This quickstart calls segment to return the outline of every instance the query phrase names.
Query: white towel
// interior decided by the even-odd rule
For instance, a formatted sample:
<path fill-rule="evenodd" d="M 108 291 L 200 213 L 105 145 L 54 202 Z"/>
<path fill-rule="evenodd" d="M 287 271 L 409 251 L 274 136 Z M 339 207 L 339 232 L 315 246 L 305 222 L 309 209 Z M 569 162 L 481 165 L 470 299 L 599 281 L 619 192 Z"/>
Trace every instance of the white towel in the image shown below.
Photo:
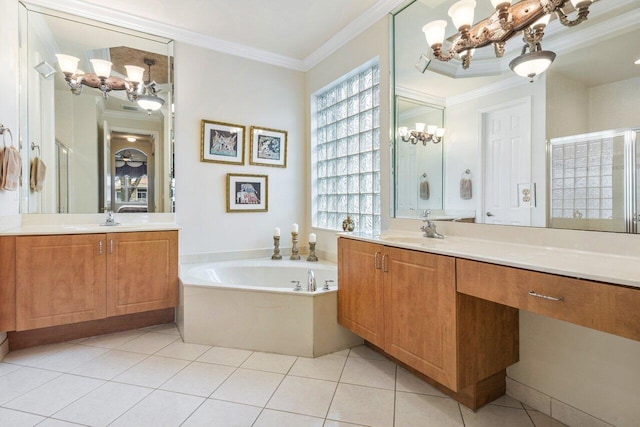
<path fill-rule="evenodd" d="M 471 199 L 472 197 L 472 183 L 471 178 L 467 178 L 463 177 L 460 181 L 460 195 L 461 199 L 466 200 Z"/>
<path fill-rule="evenodd" d="M 17 190 L 20 184 L 21 166 L 21 157 L 19 151 L 14 147 L 8 147 L 10 148 L 5 148 L 3 157 L 2 182 L 1 190 L 13 191 Z"/>
<path fill-rule="evenodd" d="M 42 160 L 38 157 L 36 157 L 31 161 L 30 180 L 30 185 L 31 189 L 37 192 L 42 191 L 44 181 L 46 174 L 46 166 Z"/>

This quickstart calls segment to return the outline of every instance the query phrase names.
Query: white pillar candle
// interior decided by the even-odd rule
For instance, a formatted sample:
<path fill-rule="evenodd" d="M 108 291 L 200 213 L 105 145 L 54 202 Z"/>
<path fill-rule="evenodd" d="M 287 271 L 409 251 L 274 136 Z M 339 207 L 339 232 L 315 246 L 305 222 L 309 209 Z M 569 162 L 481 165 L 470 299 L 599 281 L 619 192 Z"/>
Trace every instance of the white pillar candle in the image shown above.
<path fill-rule="evenodd" d="M 298 233 L 299 229 L 299 227 L 297 223 L 293 223 L 292 228 L 292 232 L 294 233 Z"/>
<path fill-rule="evenodd" d="M 274 230 L 274 237 L 279 237 L 281 233 L 281 231 L 279 227 L 276 227 Z"/>
<path fill-rule="evenodd" d="M 316 234 L 314 233 L 310 233 L 309 236 L 309 242 L 312 243 L 316 243 Z"/>

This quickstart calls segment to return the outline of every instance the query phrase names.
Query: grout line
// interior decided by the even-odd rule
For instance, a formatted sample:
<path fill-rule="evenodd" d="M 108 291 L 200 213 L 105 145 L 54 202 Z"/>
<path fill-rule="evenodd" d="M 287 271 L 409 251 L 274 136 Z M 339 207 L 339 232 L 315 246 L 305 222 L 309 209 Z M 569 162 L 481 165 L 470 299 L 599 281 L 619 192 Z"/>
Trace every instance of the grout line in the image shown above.
<path fill-rule="evenodd" d="M 457 404 L 459 412 L 462 422 L 463 427 L 467 426 L 466 425 L 466 424 L 462 410 L 461 405 L 458 401 Z"/>

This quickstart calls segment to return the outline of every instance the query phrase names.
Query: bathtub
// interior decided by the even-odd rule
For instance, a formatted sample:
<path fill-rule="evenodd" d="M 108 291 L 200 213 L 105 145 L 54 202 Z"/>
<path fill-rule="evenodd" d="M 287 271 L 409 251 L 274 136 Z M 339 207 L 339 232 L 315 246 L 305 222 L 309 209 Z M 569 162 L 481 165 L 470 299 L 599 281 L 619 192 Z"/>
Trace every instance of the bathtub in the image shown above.
<path fill-rule="evenodd" d="M 337 323 L 337 266 L 331 263 L 264 259 L 250 259 L 196 264 L 180 264 L 180 301 L 177 313 L 177 324 L 185 342 L 309 357 L 314 357 L 330 353 L 362 343 L 362 339 Z M 316 292 L 306 292 L 306 286 L 308 270 L 313 270 L 316 278 L 317 288 Z M 303 291 L 294 291 L 295 284 L 291 281 L 299 281 Z M 327 280 L 331 280 L 328 292 L 321 289 Z"/>

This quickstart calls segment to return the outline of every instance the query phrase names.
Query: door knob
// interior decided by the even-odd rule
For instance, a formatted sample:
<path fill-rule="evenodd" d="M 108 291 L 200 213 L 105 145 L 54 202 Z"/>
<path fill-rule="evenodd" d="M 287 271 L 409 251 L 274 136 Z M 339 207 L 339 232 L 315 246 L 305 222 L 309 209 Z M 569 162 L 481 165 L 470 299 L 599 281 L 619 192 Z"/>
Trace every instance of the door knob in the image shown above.
<path fill-rule="evenodd" d="M 494 216 L 491 212 L 487 212 L 486 215 L 487 216 L 489 217 Z"/>

